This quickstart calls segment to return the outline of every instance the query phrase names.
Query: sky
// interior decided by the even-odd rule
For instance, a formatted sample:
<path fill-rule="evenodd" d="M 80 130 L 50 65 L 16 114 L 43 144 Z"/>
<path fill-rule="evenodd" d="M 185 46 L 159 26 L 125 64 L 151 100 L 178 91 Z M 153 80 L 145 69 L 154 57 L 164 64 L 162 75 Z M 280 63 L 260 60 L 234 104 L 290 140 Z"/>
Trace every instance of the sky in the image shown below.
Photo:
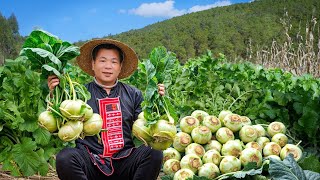
<path fill-rule="evenodd" d="M 134 29 L 139 29 L 152 24 L 163 21 L 168 19 L 186 14 L 220 6 L 226 6 L 238 3 L 247 3 L 253 0 L 0 0 L 0 13 L 7 18 L 13 13 L 16 17 L 18 21 L 20 35 L 25 36 L 29 35 L 32 30 L 40 28 L 57 36 L 64 41 L 75 42 L 82 40 L 85 41 L 94 38 L 98 38 L 112 34 L 113 35 L 128 31 Z"/>

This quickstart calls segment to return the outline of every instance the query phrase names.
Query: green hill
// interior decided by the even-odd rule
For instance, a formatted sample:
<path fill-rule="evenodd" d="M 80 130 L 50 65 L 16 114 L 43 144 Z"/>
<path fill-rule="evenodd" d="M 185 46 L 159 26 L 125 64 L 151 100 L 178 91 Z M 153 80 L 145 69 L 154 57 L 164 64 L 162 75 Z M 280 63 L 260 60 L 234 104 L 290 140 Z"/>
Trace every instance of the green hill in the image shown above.
<path fill-rule="evenodd" d="M 247 59 L 248 53 L 248 47 L 252 48 L 252 54 L 256 54 L 256 51 L 266 47 L 270 47 L 273 40 L 282 43 L 286 38 L 282 21 L 284 14 L 288 14 L 285 27 L 293 26 L 289 32 L 294 42 L 296 35 L 300 32 L 300 37 L 305 38 L 306 30 L 306 26 L 313 17 L 320 19 L 320 0 L 255 0 L 254 2 L 238 4 L 223 7 L 219 7 L 203 11 L 188 14 L 153 24 L 140 29 L 128 31 L 120 34 L 105 36 L 105 38 L 113 38 L 127 43 L 135 49 L 140 58 L 146 58 L 148 53 L 155 47 L 162 45 L 172 52 L 176 53 L 179 60 L 184 63 L 187 59 L 203 55 L 208 48 L 214 53 L 224 53 L 230 61 L 238 58 Z M 18 23 L 13 13 L 7 20 L 0 12 L 0 66 L 4 61 L 4 59 L 16 57 L 24 39 L 18 32 Z M 315 40 L 319 41 L 318 24 L 315 29 Z M 82 45 L 85 41 L 78 41 L 76 45 Z M 319 49 L 316 42 L 314 45 L 316 49 Z M 300 39 L 302 42 L 306 39 Z"/>
<path fill-rule="evenodd" d="M 160 45 L 164 45 L 167 49 L 176 53 L 180 61 L 184 62 L 189 58 L 195 57 L 201 55 L 208 49 L 212 50 L 215 53 L 222 53 L 226 54 L 228 58 L 233 59 L 237 57 L 246 59 L 247 50 L 250 41 L 253 52 L 263 47 L 270 46 L 273 40 L 281 42 L 285 39 L 284 28 L 280 20 L 287 11 L 289 18 L 285 19 L 293 26 L 290 32 L 292 36 L 296 35 L 301 26 L 301 36 L 304 37 L 306 25 L 310 21 L 312 17 L 320 17 L 320 0 L 258 0 L 249 3 L 236 4 L 224 7 L 219 7 L 199 12 L 192 13 L 177 17 L 150 25 L 138 30 L 131 30 L 120 34 L 107 36 L 105 38 L 113 38 L 127 43 L 133 47 L 141 58 L 146 58 L 151 49 Z M 83 41 L 76 44 L 81 45 Z"/>

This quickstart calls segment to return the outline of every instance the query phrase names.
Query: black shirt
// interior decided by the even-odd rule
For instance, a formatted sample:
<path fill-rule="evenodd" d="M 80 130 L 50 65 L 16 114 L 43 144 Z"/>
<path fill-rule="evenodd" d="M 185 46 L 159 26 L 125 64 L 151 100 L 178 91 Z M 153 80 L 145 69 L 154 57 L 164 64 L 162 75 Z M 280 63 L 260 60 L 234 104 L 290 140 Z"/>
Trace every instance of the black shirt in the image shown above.
<path fill-rule="evenodd" d="M 98 99 L 102 99 L 108 97 L 112 98 L 116 97 L 120 97 L 120 103 L 122 115 L 122 128 L 123 132 L 124 146 L 121 150 L 114 154 L 113 154 L 111 158 L 103 158 L 105 161 L 105 165 L 99 165 L 103 172 L 108 175 L 111 171 L 110 161 L 114 158 L 121 158 L 125 157 L 129 155 L 134 145 L 132 137 L 132 127 L 133 123 L 137 118 L 139 114 L 142 110 L 141 107 L 141 103 L 143 99 L 141 91 L 134 87 L 128 85 L 121 82 L 118 82 L 116 86 L 112 88 L 109 94 L 100 86 L 93 81 L 86 85 L 87 89 L 91 94 L 91 99 L 87 101 L 87 104 L 91 106 L 94 113 L 99 113 L 99 106 Z M 87 136 L 83 139 L 78 138 L 76 141 L 77 145 L 84 145 L 89 152 L 94 163 L 99 163 L 101 160 L 101 155 L 104 149 L 103 144 L 99 141 L 97 136 Z"/>

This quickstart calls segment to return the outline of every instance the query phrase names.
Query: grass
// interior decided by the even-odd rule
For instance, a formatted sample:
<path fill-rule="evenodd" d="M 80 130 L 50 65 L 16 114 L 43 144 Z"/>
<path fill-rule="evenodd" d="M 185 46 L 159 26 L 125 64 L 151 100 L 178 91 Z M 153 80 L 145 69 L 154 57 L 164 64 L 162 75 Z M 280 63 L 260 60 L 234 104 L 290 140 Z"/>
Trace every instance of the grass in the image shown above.
<path fill-rule="evenodd" d="M 263 66 L 266 68 L 280 68 L 284 70 L 292 73 L 299 76 L 305 74 L 310 74 L 316 77 L 320 77 L 320 36 L 319 25 L 317 25 L 317 19 L 314 17 L 311 18 L 310 22 L 306 24 L 304 38 L 300 33 L 301 31 L 298 32 L 294 38 L 289 35 L 292 28 L 287 12 L 281 20 L 281 22 L 284 28 L 284 32 L 286 41 L 284 43 L 280 43 L 275 40 L 271 43 L 270 47 L 262 48 L 254 53 L 252 51 L 251 43 L 249 43 L 248 48 L 248 55 L 247 60 L 252 62 Z"/>

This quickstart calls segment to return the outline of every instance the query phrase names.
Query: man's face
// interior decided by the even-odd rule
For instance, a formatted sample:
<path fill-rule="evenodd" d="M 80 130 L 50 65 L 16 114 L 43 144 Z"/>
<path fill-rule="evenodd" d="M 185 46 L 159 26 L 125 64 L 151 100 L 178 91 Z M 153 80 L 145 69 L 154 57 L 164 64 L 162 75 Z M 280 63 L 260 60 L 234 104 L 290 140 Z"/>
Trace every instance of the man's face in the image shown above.
<path fill-rule="evenodd" d="M 95 74 L 95 77 L 98 82 L 103 85 L 109 86 L 113 85 L 118 77 L 121 70 L 121 65 L 120 60 L 119 53 L 117 50 L 113 49 L 100 49 L 98 52 L 94 61 L 92 61 L 92 68 Z"/>

